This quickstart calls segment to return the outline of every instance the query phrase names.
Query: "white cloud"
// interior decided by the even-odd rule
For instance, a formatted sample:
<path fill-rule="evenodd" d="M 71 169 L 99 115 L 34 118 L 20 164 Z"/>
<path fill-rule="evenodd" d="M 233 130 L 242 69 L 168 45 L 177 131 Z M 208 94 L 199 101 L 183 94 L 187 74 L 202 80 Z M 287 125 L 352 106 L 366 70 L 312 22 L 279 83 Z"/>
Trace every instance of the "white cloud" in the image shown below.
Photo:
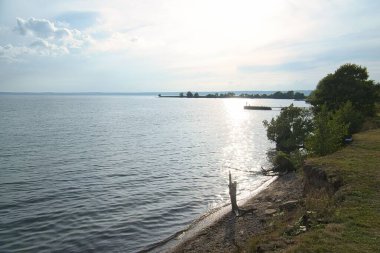
<path fill-rule="evenodd" d="M 59 46 L 55 44 L 51 43 L 48 42 L 48 41 L 40 39 L 37 40 L 30 44 L 29 48 L 35 51 L 32 53 L 38 53 L 44 55 L 55 55 L 53 56 L 67 54 L 69 53 L 69 50 L 64 46 Z"/>
<path fill-rule="evenodd" d="M 57 25 L 53 22 L 46 19 L 37 19 L 32 17 L 27 20 L 21 18 L 17 18 L 17 25 L 14 30 L 18 33 L 34 40 L 28 47 L 35 53 L 40 53 L 43 55 L 59 55 L 66 54 L 78 49 L 84 49 L 94 42 L 90 35 L 82 33 L 82 32 L 76 29 L 71 29 Z"/>
<path fill-rule="evenodd" d="M 39 39 L 27 46 L 16 46 L 9 44 L 4 46 L 0 46 L 0 59 L 9 63 L 16 62 L 20 62 L 24 61 L 24 57 L 34 55 L 51 56 L 55 56 L 64 55 L 69 53 L 69 51 L 66 47 L 57 45 L 41 39 Z"/>
<path fill-rule="evenodd" d="M 17 18 L 17 25 L 14 30 L 21 35 L 28 37 L 33 37 L 55 46 L 56 47 L 66 47 L 69 53 L 72 49 L 91 49 L 91 52 L 98 51 L 102 52 L 111 51 L 122 51 L 131 48 L 133 45 L 136 49 L 138 44 L 140 48 L 154 47 L 153 43 L 149 43 L 141 38 L 133 36 L 126 32 L 112 31 L 106 31 L 110 34 L 106 38 L 95 40 L 90 34 L 82 32 L 76 29 L 71 29 L 63 26 L 66 25 L 59 22 L 55 23 L 46 19 L 37 19 L 32 17 L 27 20 L 21 18 Z M 93 30 L 87 29 L 91 32 Z"/>
<path fill-rule="evenodd" d="M 33 51 L 29 47 L 19 46 L 21 47 L 16 47 L 10 44 L 4 46 L 0 46 L 0 60 L 4 60 L 7 62 L 16 62 L 21 61 L 19 58 L 19 56 L 29 54 Z"/>
<path fill-rule="evenodd" d="M 29 20 L 25 20 L 21 18 L 17 18 L 17 25 L 15 29 L 15 31 L 19 32 L 22 35 L 26 35 L 30 34 L 41 38 L 50 38 L 55 37 L 56 32 L 61 35 L 63 34 L 62 31 L 64 29 L 57 29 L 53 23 L 45 19 L 40 19 L 30 18 Z"/>

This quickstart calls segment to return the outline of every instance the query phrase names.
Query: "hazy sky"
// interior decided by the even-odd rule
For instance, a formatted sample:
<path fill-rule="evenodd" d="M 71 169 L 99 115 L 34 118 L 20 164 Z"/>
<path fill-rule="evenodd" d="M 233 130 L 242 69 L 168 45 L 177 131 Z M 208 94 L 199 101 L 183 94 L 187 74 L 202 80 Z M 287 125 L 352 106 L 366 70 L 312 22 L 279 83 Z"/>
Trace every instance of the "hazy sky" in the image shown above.
<path fill-rule="evenodd" d="M 311 0 L 307 1 L 295 0 L 100 0 L 0 0 L 0 91 L 37 91 L 74 92 L 89 91 L 112 92 L 169 91 L 264 90 L 314 89 L 320 79 L 344 63 L 351 62 L 367 66 L 371 78 L 380 82 L 380 0 Z"/>

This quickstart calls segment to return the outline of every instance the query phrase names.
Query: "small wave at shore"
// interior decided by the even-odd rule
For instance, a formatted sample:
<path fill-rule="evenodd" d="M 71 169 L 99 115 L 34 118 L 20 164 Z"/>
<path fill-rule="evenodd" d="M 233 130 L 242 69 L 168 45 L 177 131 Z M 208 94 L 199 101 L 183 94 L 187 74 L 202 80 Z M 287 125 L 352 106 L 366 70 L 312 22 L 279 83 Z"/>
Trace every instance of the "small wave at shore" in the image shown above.
<path fill-rule="evenodd" d="M 178 231 L 164 240 L 157 242 L 147 246 L 142 250 L 137 253 L 152 253 L 169 252 L 182 243 L 190 239 L 200 232 L 204 229 L 210 226 L 219 220 L 223 216 L 230 212 L 231 208 L 229 203 L 226 203 L 210 210 L 192 222 L 192 223 L 182 230 Z M 274 176 L 265 181 L 248 197 L 239 200 L 238 202 L 239 206 L 243 206 L 249 199 L 255 196 L 259 193 L 265 189 L 273 182 L 277 179 L 277 176 Z"/>

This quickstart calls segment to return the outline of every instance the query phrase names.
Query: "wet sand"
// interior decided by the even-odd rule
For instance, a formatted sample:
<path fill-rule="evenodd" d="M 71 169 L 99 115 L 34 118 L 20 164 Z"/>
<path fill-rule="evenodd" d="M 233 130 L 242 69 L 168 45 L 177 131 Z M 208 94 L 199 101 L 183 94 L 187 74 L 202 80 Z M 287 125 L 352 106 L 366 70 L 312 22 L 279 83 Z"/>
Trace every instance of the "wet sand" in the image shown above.
<path fill-rule="evenodd" d="M 244 209 L 255 209 L 252 213 L 248 213 L 240 217 L 236 217 L 232 212 L 227 212 L 223 215 L 211 225 L 202 229 L 195 234 L 179 243 L 175 248 L 168 251 L 173 253 L 188 252 L 245 252 L 250 240 L 257 234 L 264 232 L 271 218 L 279 212 L 280 205 L 286 202 L 301 199 L 302 195 L 302 183 L 295 173 L 291 173 L 286 175 L 279 177 L 264 190 L 259 193 L 246 202 L 241 208 Z"/>

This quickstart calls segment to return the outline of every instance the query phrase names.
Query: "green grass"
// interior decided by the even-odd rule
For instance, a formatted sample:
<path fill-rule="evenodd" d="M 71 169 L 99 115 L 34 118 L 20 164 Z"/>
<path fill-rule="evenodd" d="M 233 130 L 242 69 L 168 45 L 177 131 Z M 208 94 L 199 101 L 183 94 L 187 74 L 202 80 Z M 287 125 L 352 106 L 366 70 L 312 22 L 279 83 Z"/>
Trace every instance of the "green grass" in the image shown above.
<path fill-rule="evenodd" d="M 256 246 L 275 241 L 290 239 L 283 232 L 283 227 L 297 219 L 297 214 L 314 209 L 320 223 L 313 223 L 310 229 L 305 233 L 290 238 L 295 242 L 284 246 L 277 251 L 287 252 L 380 252 L 380 129 L 360 133 L 354 136 L 354 142 L 340 151 L 328 156 L 309 159 L 309 163 L 323 168 L 328 176 L 339 175 L 343 181 L 343 186 L 332 196 L 320 193 L 312 194 L 305 198 L 305 204 L 293 218 L 287 217 L 275 222 L 280 225 L 268 230 L 265 234 L 253 239 L 250 246 L 250 251 L 255 252 Z"/>

